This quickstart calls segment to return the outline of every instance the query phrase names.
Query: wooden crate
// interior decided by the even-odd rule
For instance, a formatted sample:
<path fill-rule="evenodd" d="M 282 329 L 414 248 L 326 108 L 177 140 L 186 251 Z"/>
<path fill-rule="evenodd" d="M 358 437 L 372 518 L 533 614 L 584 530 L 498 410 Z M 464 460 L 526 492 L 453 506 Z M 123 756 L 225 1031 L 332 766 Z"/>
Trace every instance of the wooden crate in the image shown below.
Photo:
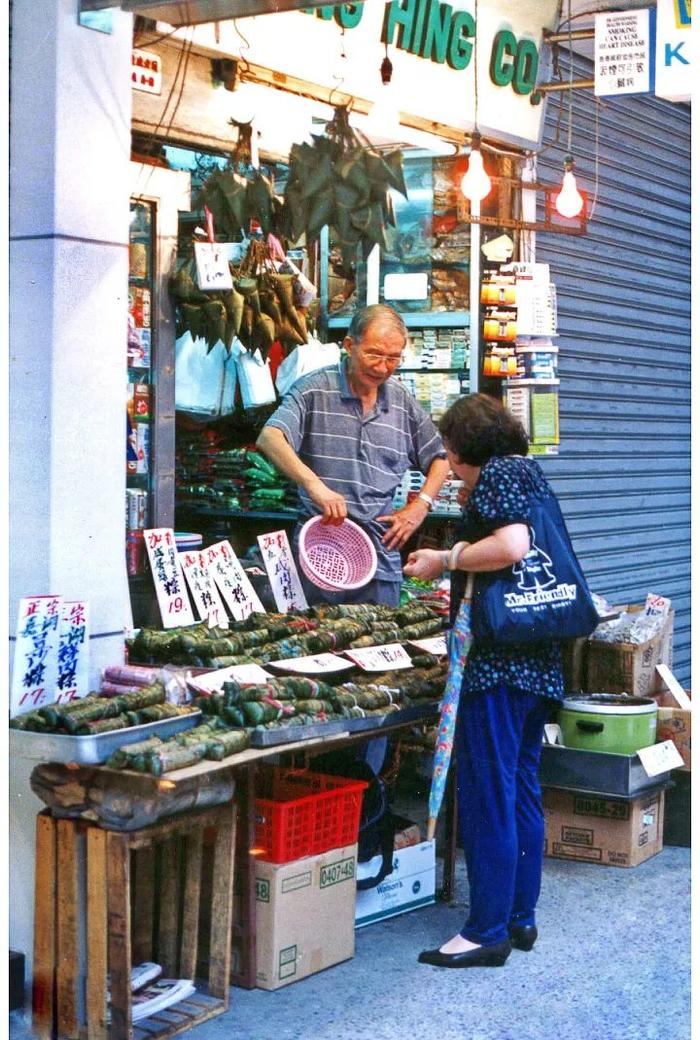
<path fill-rule="evenodd" d="M 232 804 L 180 815 L 162 823 L 127 833 L 108 831 L 82 821 L 54 818 L 46 810 L 37 817 L 33 998 L 33 1029 L 39 1040 L 158 1040 L 190 1029 L 228 1009 L 233 868 L 235 840 L 235 811 Z M 130 967 L 148 959 L 162 964 L 164 977 L 194 978 L 198 956 L 203 838 L 210 828 L 213 833 L 213 872 L 211 917 L 208 932 L 208 980 L 191 997 L 132 1025 L 131 1018 Z M 80 921 L 86 921 L 85 1015 L 79 1016 L 80 954 Z M 107 996 L 107 972 L 110 977 L 110 1000 Z M 87 867 L 80 870 L 83 856 Z"/>

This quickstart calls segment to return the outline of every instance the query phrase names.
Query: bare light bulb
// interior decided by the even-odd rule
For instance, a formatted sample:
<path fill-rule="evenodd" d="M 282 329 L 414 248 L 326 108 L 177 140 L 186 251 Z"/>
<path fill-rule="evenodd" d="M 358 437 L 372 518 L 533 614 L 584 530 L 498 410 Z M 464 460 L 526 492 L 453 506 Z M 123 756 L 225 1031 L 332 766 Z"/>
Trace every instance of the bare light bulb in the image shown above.
<path fill-rule="evenodd" d="M 491 180 L 484 168 L 483 159 L 480 148 L 481 134 L 475 133 L 472 138 L 472 149 L 469 156 L 467 170 L 461 181 L 461 190 L 464 196 L 472 203 L 482 201 L 489 193 L 491 189 Z"/>
<path fill-rule="evenodd" d="M 578 216 L 583 208 L 584 200 L 577 188 L 576 180 L 573 171 L 574 160 L 568 156 L 565 161 L 562 188 L 555 198 L 555 208 L 562 217 L 571 218 Z"/>

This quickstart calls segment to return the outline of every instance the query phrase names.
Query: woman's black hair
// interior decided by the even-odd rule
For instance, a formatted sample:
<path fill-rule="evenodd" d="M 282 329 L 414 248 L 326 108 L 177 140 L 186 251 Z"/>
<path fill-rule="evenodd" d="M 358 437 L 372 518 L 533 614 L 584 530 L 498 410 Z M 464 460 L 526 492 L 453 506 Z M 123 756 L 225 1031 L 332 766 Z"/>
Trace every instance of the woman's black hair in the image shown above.
<path fill-rule="evenodd" d="M 528 440 L 526 432 L 518 419 L 495 399 L 485 394 L 477 393 L 458 399 L 438 421 L 438 429 L 444 441 L 461 462 L 474 466 L 483 466 L 491 457 L 515 454 L 524 456 L 528 454 Z"/>

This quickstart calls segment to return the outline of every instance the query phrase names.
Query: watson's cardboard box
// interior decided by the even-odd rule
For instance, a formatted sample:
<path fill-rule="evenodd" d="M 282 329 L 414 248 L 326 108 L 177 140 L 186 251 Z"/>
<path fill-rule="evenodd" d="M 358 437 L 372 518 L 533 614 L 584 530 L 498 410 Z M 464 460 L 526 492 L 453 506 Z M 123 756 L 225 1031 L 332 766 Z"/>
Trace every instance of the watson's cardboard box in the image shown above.
<path fill-rule="evenodd" d="M 275 990 L 354 956 L 354 928 L 357 852 L 356 844 L 285 864 L 256 861 L 254 870 L 255 890 L 257 964 L 256 982 L 259 988 Z M 234 939 L 233 951 L 235 975 L 238 950 Z"/>
<path fill-rule="evenodd" d="M 359 927 L 430 904 L 435 903 L 435 840 L 394 850 L 393 858 L 393 870 L 379 885 L 357 893 L 355 916 L 355 926 Z M 358 864 L 358 879 L 376 874 L 381 865 L 381 856 L 367 862 Z"/>
<path fill-rule="evenodd" d="M 589 640 L 585 649 L 583 668 L 585 676 L 584 689 L 589 692 L 627 693 L 636 696 L 649 696 L 656 684 L 656 666 L 662 662 L 671 667 L 674 613 L 671 609 L 660 633 L 641 644 L 604 642 L 599 640 Z M 644 604 L 625 606 L 621 608 L 631 613 L 635 613 L 644 609 Z"/>
<path fill-rule="evenodd" d="M 542 792 L 546 831 L 545 855 L 553 857 L 626 867 L 633 867 L 661 851 L 663 845 L 664 791 L 643 795 L 633 800 L 618 800 L 571 791 L 549 789 Z"/>

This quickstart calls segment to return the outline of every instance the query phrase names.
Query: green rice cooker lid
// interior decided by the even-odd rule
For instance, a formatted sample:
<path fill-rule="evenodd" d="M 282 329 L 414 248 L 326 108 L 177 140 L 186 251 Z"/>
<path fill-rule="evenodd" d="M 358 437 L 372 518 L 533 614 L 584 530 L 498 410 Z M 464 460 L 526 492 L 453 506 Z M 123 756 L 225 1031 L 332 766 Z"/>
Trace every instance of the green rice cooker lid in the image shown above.
<path fill-rule="evenodd" d="M 567 710 L 606 715 L 632 715 L 651 714 L 657 712 L 657 703 L 651 698 L 636 697 L 619 694 L 593 693 L 595 694 L 583 694 L 564 699 L 562 703 L 562 709 Z"/>

